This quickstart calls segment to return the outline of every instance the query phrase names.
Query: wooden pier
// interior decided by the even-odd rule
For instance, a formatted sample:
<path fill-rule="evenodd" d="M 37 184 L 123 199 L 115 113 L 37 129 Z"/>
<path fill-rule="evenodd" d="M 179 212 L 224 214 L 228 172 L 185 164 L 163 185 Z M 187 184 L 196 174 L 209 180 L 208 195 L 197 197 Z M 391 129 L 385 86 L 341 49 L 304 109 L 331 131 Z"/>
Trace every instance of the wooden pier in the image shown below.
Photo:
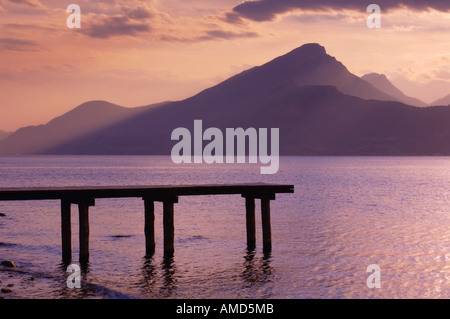
<path fill-rule="evenodd" d="M 142 198 L 144 202 L 145 214 L 145 223 L 144 227 L 146 255 L 151 256 L 155 251 L 155 219 L 154 202 L 163 202 L 163 210 L 164 256 L 171 256 L 174 252 L 174 206 L 180 196 L 223 195 L 240 195 L 245 198 L 247 242 L 249 249 L 254 249 L 256 245 L 255 208 L 255 199 L 260 199 L 263 241 L 263 251 L 271 251 L 271 234 L 270 201 L 275 199 L 276 193 L 294 193 L 294 185 L 260 184 L 241 184 L 237 185 L 196 185 L 174 186 L 126 186 L 120 187 L 114 186 L 82 187 L 34 188 L 0 188 L 0 201 L 56 200 L 61 200 L 61 222 L 62 256 L 63 262 L 72 260 L 71 209 L 72 204 L 78 205 L 79 215 L 79 259 L 81 264 L 89 261 L 89 207 L 95 206 L 95 199 L 108 198 Z"/>

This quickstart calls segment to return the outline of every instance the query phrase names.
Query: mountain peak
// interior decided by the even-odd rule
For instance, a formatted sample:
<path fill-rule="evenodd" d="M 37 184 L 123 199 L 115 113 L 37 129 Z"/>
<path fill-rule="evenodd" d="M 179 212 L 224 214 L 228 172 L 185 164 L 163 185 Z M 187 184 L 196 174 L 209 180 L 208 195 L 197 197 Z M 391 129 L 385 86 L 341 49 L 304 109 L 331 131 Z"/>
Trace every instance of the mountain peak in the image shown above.
<path fill-rule="evenodd" d="M 389 81 L 386 75 L 384 74 L 377 73 L 375 72 L 371 72 L 373 73 L 366 74 L 361 78 L 366 79 L 371 79 L 369 78 L 376 79 L 387 81 Z"/>
<path fill-rule="evenodd" d="M 92 100 L 94 101 L 90 101 L 83 103 L 75 108 L 74 110 L 89 110 L 103 108 L 122 108 L 122 107 L 111 103 L 107 101 L 99 100 Z"/>
<path fill-rule="evenodd" d="M 305 61 L 318 60 L 322 61 L 324 59 L 331 58 L 327 53 L 325 47 L 324 47 L 317 43 L 308 43 L 294 49 L 288 53 L 281 57 L 285 58 L 283 59 L 288 59 L 294 63 L 297 61 Z"/>
<path fill-rule="evenodd" d="M 298 53 L 312 55 L 326 55 L 327 53 L 325 47 L 324 47 L 317 43 L 307 43 L 291 51 L 291 53 Z"/>
<path fill-rule="evenodd" d="M 415 106 L 422 107 L 426 105 L 424 102 L 418 99 L 410 97 L 406 95 L 400 90 L 392 84 L 385 74 L 374 73 L 370 73 L 360 77 L 364 80 L 370 83 L 376 88 L 381 91 L 391 96 L 397 101 L 407 104 Z"/>
<path fill-rule="evenodd" d="M 317 43 L 308 43 L 299 47 L 260 66 L 255 67 L 241 73 L 213 87 L 202 92 L 198 95 L 193 97 L 197 103 L 207 97 L 220 95 L 227 98 L 227 105 L 232 105 L 237 103 L 241 103 L 244 96 L 253 97 L 245 93 L 267 92 L 275 90 L 279 87 L 293 83 L 298 87 L 306 85 L 322 86 L 334 86 L 340 91 L 345 94 L 359 97 L 365 99 L 386 100 L 391 101 L 395 99 L 377 89 L 367 82 L 353 74 L 340 62 L 334 57 L 326 53 L 325 48 Z"/>
<path fill-rule="evenodd" d="M 448 95 L 435 101 L 429 105 L 435 106 L 446 105 L 450 105 L 450 94 L 448 94 Z"/>
<path fill-rule="evenodd" d="M 333 64 L 336 66 L 341 64 L 333 57 L 327 54 L 325 47 L 324 47 L 317 43 L 308 43 L 296 48 L 289 52 L 283 55 L 276 58 L 270 62 L 265 65 L 274 64 L 271 62 L 276 62 L 274 67 L 282 69 L 286 67 L 287 68 L 292 70 L 296 69 L 296 73 L 304 73 L 308 69 L 313 69 L 325 65 Z M 289 72 L 285 73 L 288 74 Z"/>

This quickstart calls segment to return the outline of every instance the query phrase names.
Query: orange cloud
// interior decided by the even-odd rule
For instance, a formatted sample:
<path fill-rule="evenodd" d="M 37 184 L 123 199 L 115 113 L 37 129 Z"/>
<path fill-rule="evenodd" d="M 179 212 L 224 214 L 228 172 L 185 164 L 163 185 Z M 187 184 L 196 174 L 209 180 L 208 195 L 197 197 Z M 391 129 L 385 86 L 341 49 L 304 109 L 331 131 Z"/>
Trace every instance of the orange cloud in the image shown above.
<path fill-rule="evenodd" d="M 38 0 L 2 0 L 0 3 L 0 7 L 6 8 L 6 9 L 12 5 L 15 6 L 24 6 L 29 7 L 35 9 L 46 9 L 46 7 Z"/>
<path fill-rule="evenodd" d="M 4 51 L 8 50 L 9 51 L 37 51 L 38 44 L 34 42 L 29 40 L 10 38 L 0 38 L 0 51 Z"/>

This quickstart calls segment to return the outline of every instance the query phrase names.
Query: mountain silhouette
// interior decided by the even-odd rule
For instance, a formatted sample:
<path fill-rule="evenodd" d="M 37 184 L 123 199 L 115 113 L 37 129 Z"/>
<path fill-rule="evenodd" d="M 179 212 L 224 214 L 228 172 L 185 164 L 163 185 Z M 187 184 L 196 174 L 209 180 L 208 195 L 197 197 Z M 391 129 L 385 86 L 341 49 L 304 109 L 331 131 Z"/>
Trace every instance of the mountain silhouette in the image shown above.
<path fill-rule="evenodd" d="M 261 66 L 253 68 L 233 77 L 213 88 L 214 93 L 220 90 L 222 91 L 227 88 L 235 90 L 239 87 L 241 92 L 244 90 L 259 91 L 268 89 L 272 89 L 278 86 L 293 82 L 298 86 L 309 85 L 324 85 L 335 86 L 342 92 L 346 94 L 360 97 L 365 99 L 392 100 L 392 97 L 375 88 L 370 84 L 353 74 L 349 72 L 347 68 L 333 57 L 327 54 L 325 48 L 315 43 L 311 43 L 302 46 Z"/>
<path fill-rule="evenodd" d="M 430 105 L 437 106 L 446 105 L 450 105 L 450 94 L 446 96 L 437 100 L 430 104 Z"/>
<path fill-rule="evenodd" d="M 365 80 L 371 84 L 376 88 L 392 97 L 397 101 L 410 105 L 421 107 L 428 105 L 426 103 L 420 100 L 406 95 L 400 90 L 392 84 L 384 74 L 373 73 L 369 73 L 361 77 L 364 81 Z"/>
<path fill-rule="evenodd" d="M 103 101 L 92 101 L 83 104 L 68 112 L 52 120 L 48 123 L 44 125 L 24 127 L 16 131 L 1 142 L 0 150 L 8 150 L 4 153 L 13 154 L 29 154 L 40 153 L 64 143 L 81 138 L 84 136 L 124 120 L 159 105 L 136 108 L 127 108 Z"/>
<path fill-rule="evenodd" d="M 434 107 L 420 108 L 396 102 L 394 97 L 381 91 L 368 82 L 350 73 L 344 65 L 326 53 L 325 49 L 317 44 L 306 44 L 261 66 L 252 68 L 234 76 L 185 100 L 141 107 L 131 109 L 100 101 L 86 103 L 42 126 L 23 128 L 0 142 L 0 154 L 134 154 L 169 155 L 175 142 L 170 139 L 174 128 L 185 127 L 193 131 L 193 120 L 203 120 L 203 127 L 231 128 L 280 128 L 280 154 L 285 155 L 434 155 L 439 154 L 450 155 L 450 107 Z"/>
<path fill-rule="evenodd" d="M 9 136 L 11 133 L 9 132 L 7 132 L 0 130 L 0 140 L 2 140 Z"/>

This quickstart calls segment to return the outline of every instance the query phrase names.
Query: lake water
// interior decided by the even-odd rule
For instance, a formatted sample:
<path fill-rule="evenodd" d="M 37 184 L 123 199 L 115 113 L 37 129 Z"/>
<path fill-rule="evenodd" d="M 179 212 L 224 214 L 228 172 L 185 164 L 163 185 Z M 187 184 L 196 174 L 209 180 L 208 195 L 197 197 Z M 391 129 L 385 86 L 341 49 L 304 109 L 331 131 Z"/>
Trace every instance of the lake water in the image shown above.
<path fill-rule="evenodd" d="M 90 263 L 82 273 L 82 289 L 68 289 L 66 283 L 66 265 L 61 264 L 60 205 L 59 201 L 0 202 L 0 211 L 8 215 L 0 218 L 0 260 L 13 260 L 18 266 L 12 270 L 1 268 L 2 289 L 8 283 L 14 283 L 8 298 L 303 298 L 450 298 L 450 157 L 284 157 L 280 158 L 280 171 L 274 175 L 259 175 L 259 164 L 174 165 L 168 157 L 146 156 L 28 156 L 24 157 L 0 157 L 0 187 L 19 187 L 174 184 L 215 184 L 261 182 L 295 184 L 295 194 L 281 194 L 271 203 L 273 248 L 270 254 L 263 254 L 258 200 L 257 205 L 257 248 L 247 252 L 245 226 L 245 200 L 239 196 L 215 196 L 181 197 L 175 208 L 175 253 L 173 258 L 164 258 L 162 254 L 162 205 L 156 202 L 156 254 L 151 258 L 145 258 L 143 201 L 139 199 L 100 199 L 90 210 Z M 368 277 L 367 266 L 377 263 L 381 270 L 381 289 L 369 289 L 366 283 Z M 78 263 L 78 234 L 77 207 L 72 206 L 73 263 Z"/>

